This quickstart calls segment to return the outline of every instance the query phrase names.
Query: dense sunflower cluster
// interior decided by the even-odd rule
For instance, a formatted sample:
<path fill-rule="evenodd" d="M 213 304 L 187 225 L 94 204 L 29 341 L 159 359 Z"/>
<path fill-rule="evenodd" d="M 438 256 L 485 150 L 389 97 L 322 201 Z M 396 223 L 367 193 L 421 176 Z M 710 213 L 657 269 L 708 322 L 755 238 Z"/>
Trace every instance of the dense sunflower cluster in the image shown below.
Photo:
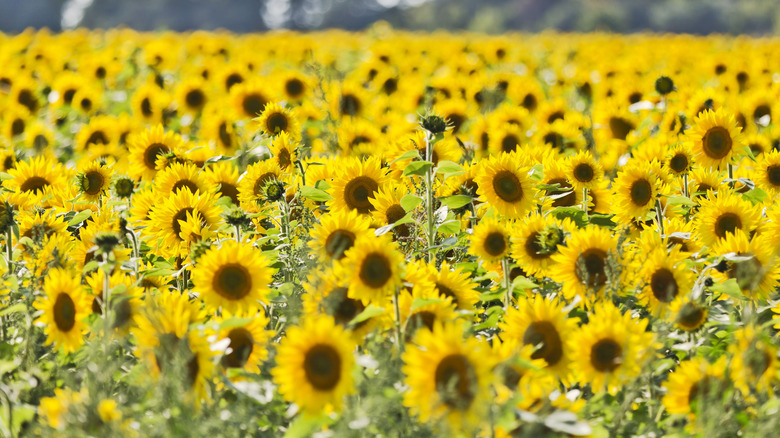
<path fill-rule="evenodd" d="M 272 34 L 91 32 L 0 34 L 0 233 L 3 243 L 0 325 L 0 362 L 3 433 L 79 436 L 468 436 L 490 437 L 557 436 L 772 435 L 778 426 L 778 348 L 780 209 L 774 204 L 780 191 L 780 65 L 777 40 L 714 37 L 577 35 L 503 36 L 406 34 L 378 25 L 365 33 Z"/>

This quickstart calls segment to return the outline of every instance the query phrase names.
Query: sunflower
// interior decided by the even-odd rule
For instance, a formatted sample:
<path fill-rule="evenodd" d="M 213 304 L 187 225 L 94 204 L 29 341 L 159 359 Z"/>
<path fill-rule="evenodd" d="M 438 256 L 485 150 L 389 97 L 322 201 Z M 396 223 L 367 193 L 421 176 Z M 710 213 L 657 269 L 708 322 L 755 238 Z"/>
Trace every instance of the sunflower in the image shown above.
<path fill-rule="evenodd" d="M 300 102 L 310 93 L 311 89 L 310 80 L 300 72 L 295 70 L 290 70 L 290 71 L 280 75 L 279 78 L 279 83 L 282 89 L 282 94 L 289 102 Z"/>
<path fill-rule="evenodd" d="M 680 297 L 672 302 L 669 306 L 670 313 L 668 313 L 670 321 L 674 323 L 675 327 L 685 331 L 694 331 L 702 327 L 707 320 L 708 315 L 708 311 L 707 307 L 697 301 L 687 298 Z"/>
<path fill-rule="evenodd" d="M 389 225 L 393 224 L 406 216 L 407 212 L 401 204 L 401 200 L 408 190 L 405 186 L 391 183 L 379 189 L 373 198 L 369 198 L 369 202 L 374 206 L 373 217 L 374 221 L 382 225 Z M 411 237 L 413 229 L 413 224 L 402 224 L 393 228 L 394 238 L 406 239 Z"/>
<path fill-rule="evenodd" d="M 238 194 L 239 174 L 237 166 L 231 162 L 217 162 L 209 165 L 204 171 L 202 177 L 208 187 L 218 187 L 216 193 L 221 197 L 226 197 L 230 198 L 234 205 L 239 205 Z"/>
<path fill-rule="evenodd" d="M 239 243 L 232 240 L 225 240 L 219 248 L 213 247 L 198 259 L 198 267 L 192 271 L 192 279 L 195 290 L 199 292 L 207 307 L 216 310 L 221 308 L 232 313 L 256 311 L 261 303 L 268 304 L 267 296 L 273 273 L 268 262 L 260 251 L 247 244 Z"/>
<path fill-rule="evenodd" d="M 591 189 L 600 183 L 603 177 L 604 173 L 603 169 L 596 159 L 588 151 L 580 151 L 574 156 L 567 160 L 566 171 L 569 181 L 571 181 L 575 189 Z"/>
<path fill-rule="evenodd" d="M 546 276 L 553 263 L 552 256 L 560 251 L 565 244 L 566 234 L 574 228 L 574 224 L 567 220 L 561 221 L 549 215 L 545 217 L 538 214 L 533 214 L 523 222 L 518 224 L 512 233 L 511 242 L 511 255 L 527 273 L 542 277 Z"/>
<path fill-rule="evenodd" d="M 743 231 L 737 231 L 733 233 L 729 233 L 712 248 L 712 254 L 723 256 L 733 254 L 740 260 L 728 260 L 727 269 L 724 273 L 717 272 L 713 273 L 713 279 L 718 280 L 735 279 L 743 295 L 752 300 L 757 299 L 765 299 L 771 294 L 780 279 L 780 270 L 776 257 L 776 248 L 770 239 L 764 239 L 762 235 L 757 235 L 751 239 Z"/>
<path fill-rule="evenodd" d="M 753 325 L 747 325 L 735 332 L 736 342 L 730 345 L 729 351 L 732 355 L 730 366 L 731 376 L 735 386 L 746 396 L 753 394 L 753 389 L 762 393 L 766 393 L 773 390 L 774 386 L 778 379 L 778 366 L 777 349 L 773 344 L 769 336 Z"/>
<path fill-rule="evenodd" d="M 26 209 L 34 206 L 40 203 L 46 195 L 56 188 L 66 186 L 69 178 L 68 171 L 53 158 L 45 155 L 32 158 L 28 161 L 19 161 L 13 169 L 7 171 L 13 178 L 3 182 L 4 187 L 13 192 L 8 195 L 8 201 L 19 208 Z"/>
<path fill-rule="evenodd" d="M 560 249 L 558 253 L 552 256 L 553 265 L 550 270 L 549 276 L 555 281 L 563 285 L 562 292 L 567 299 L 572 300 L 578 295 L 587 301 L 593 301 L 592 293 L 599 293 L 607 283 L 607 267 L 611 258 L 610 254 L 614 252 L 617 244 L 616 240 L 607 229 L 594 226 L 590 226 L 574 231 L 566 240 L 566 246 Z"/>
<path fill-rule="evenodd" d="M 36 325 L 43 325 L 47 338 L 47 344 L 55 344 L 66 353 L 76 352 L 83 343 L 83 335 L 87 328 L 87 324 L 83 321 L 89 314 L 89 301 L 78 276 L 74 276 L 67 270 L 54 268 L 50 270 L 44 282 L 43 290 L 44 295 L 34 302 L 34 307 L 43 312 L 36 321 Z"/>
<path fill-rule="evenodd" d="M 75 144 L 78 151 L 86 151 L 94 147 L 106 146 L 116 142 L 118 138 L 117 131 L 117 124 L 116 119 L 108 116 L 96 116 L 91 118 L 88 124 L 82 127 L 76 135 L 75 140 Z"/>
<path fill-rule="evenodd" d="M 664 316 L 669 310 L 669 305 L 678 297 L 687 295 L 693 286 L 694 278 L 686 263 L 687 255 L 675 249 L 668 253 L 663 247 L 650 251 L 638 261 L 642 288 L 638 296 L 640 302 L 647 307 L 656 316 Z"/>
<path fill-rule="evenodd" d="M 163 115 L 166 109 L 173 99 L 157 85 L 152 82 L 139 86 L 133 93 L 130 102 L 134 117 L 139 119 L 146 123 L 152 124 L 161 123 L 163 120 Z"/>
<path fill-rule="evenodd" d="M 179 135 L 171 131 L 165 132 L 162 125 L 157 125 L 141 133 L 136 134 L 129 139 L 129 165 L 128 170 L 134 177 L 143 179 L 149 181 L 153 179 L 157 172 L 157 162 L 160 157 L 171 152 L 176 153 L 186 148 L 184 142 Z"/>
<path fill-rule="evenodd" d="M 566 381 L 570 373 L 571 351 L 565 340 L 570 334 L 576 330 L 577 324 L 573 318 L 568 318 L 563 304 L 557 300 L 538 295 L 532 297 L 522 298 L 517 301 L 517 308 L 512 307 L 507 311 L 504 322 L 499 324 L 499 328 L 506 334 L 505 340 L 511 340 L 533 348 L 531 359 L 542 359 L 546 369 L 561 379 Z"/>
<path fill-rule="evenodd" d="M 451 322 L 457 319 L 458 316 L 454 302 L 450 299 L 442 299 L 438 300 L 427 291 L 423 291 L 419 288 L 413 288 L 411 292 L 407 290 L 403 290 L 399 295 L 399 309 L 401 325 L 404 327 L 405 341 L 410 342 L 413 338 L 416 332 L 421 329 L 433 330 L 434 326 L 436 322 L 443 323 Z M 427 303 L 422 306 L 419 300 L 423 300 Z"/>
<path fill-rule="evenodd" d="M 473 310 L 475 305 L 479 300 L 479 294 L 475 289 L 475 284 L 470 281 L 469 274 L 465 272 L 460 268 L 451 269 L 449 262 L 443 261 L 438 270 L 438 275 L 435 281 L 435 288 L 438 296 L 452 300 L 459 310 Z"/>
<path fill-rule="evenodd" d="M 186 189 L 177 191 L 161 203 L 153 206 L 149 214 L 150 227 L 147 235 L 155 237 L 161 241 L 160 253 L 169 256 L 183 256 L 188 253 L 189 245 L 181 236 L 182 226 L 190 218 L 197 218 L 209 227 L 217 225 L 221 220 L 220 216 L 221 210 L 216 204 L 216 194 L 195 192 Z"/>
<path fill-rule="evenodd" d="M 238 199 L 243 207 L 247 210 L 251 210 L 254 206 L 263 201 L 266 197 L 265 189 L 269 183 L 282 180 L 282 174 L 278 166 L 271 160 L 267 160 L 250 165 L 240 179 L 238 186 Z"/>
<path fill-rule="evenodd" d="M 643 365 L 653 355 L 654 341 L 654 332 L 645 330 L 649 320 L 644 318 L 633 318 L 630 312 L 623 313 L 610 302 L 603 302 L 595 305 L 588 323 L 573 333 L 568 339 L 575 373 L 580 384 L 590 383 L 593 391 L 597 393 L 605 390 L 614 396 L 622 386 L 640 375 Z"/>
<path fill-rule="evenodd" d="M 308 416 L 317 416 L 325 412 L 341 411 L 343 397 L 348 394 L 354 392 L 352 373 L 355 361 L 353 354 L 355 346 L 347 332 L 329 316 L 310 317 L 300 326 L 294 326 L 288 329 L 286 335 L 277 348 L 276 365 L 271 371 L 274 381 L 279 387 L 279 392 L 285 400 L 299 405 Z"/>
<path fill-rule="evenodd" d="M 216 334 L 218 339 L 228 339 L 229 343 L 225 352 L 221 359 L 222 366 L 229 369 L 241 369 L 251 373 L 259 374 L 261 362 L 267 359 L 268 355 L 266 346 L 272 334 L 264 329 L 270 320 L 261 312 L 254 312 L 250 314 L 236 314 L 226 313 L 220 318 L 216 320 L 217 326 Z"/>
<path fill-rule="evenodd" d="M 372 330 L 385 319 L 382 314 L 377 315 L 352 325 L 352 320 L 367 308 L 362 301 L 351 298 L 347 295 L 348 289 L 348 283 L 342 278 L 338 278 L 334 275 L 332 270 L 328 269 L 312 278 L 304 284 L 303 306 L 306 317 L 315 317 L 322 314 L 333 317 L 336 323 L 349 330 L 355 342 L 359 344 L 364 340 L 364 336 Z"/>
<path fill-rule="evenodd" d="M 95 202 L 99 201 L 110 187 L 112 171 L 108 165 L 100 161 L 94 161 L 82 168 L 76 177 L 77 182 L 77 186 L 83 197 L 90 202 Z"/>
<path fill-rule="evenodd" d="M 410 389 L 404 393 L 403 403 L 422 422 L 445 420 L 445 426 L 454 433 L 461 433 L 478 427 L 484 420 L 491 397 L 490 389 L 494 360 L 488 345 L 471 336 L 464 340 L 462 330 L 458 324 L 435 322 L 432 330 L 422 329 L 417 331 L 413 342 L 402 356 L 403 363 L 402 372 L 406 375 L 405 382 Z"/>
<path fill-rule="evenodd" d="M 534 204 L 534 197 L 533 186 L 528 176 L 529 168 L 518 153 L 508 154 L 504 153 L 499 156 L 491 156 L 484 164 L 479 174 L 475 179 L 481 199 L 495 208 L 497 212 L 509 218 L 518 218 L 526 214 Z"/>
<path fill-rule="evenodd" d="M 237 84 L 230 88 L 230 97 L 233 108 L 236 114 L 245 119 L 252 119 L 258 117 L 263 111 L 270 100 L 270 94 L 258 79 L 253 81 L 242 82 Z"/>
<path fill-rule="evenodd" d="M 549 157 L 543 161 L 544 174 L 541 183 L 548 186 L 558 186 L 546 188 L 544 192 L 544 204 L 553 208 L 558 207 L 565 207 L 578 206 L 582 205 L 582 190 L 574 190 L 567 173 L 566 163 L 560 159 L 560 157 Z"/>
<path fill-rule="evenodd" d="M 386 234 L 378 237 L 368 236 L 356 240 L 354 246 L 345 253 L 345 258 L 336 265 L 338 275 L 344 275 L 350 279 L 348 295 L 352 298 L 361 300 L 365 303 L 384 303 L 384 299 L 397 288 L 401 286 L 401 270 L 403 263 L 403 256 L 396 248 L 390 237 Z"/>
<path fill-rule="evenodd" d="M 281 170 L 286 173 L 291 174 L 297 172 L 296 162 L 299 159 L 297 150 L 300 145 L 293 139 L 295 138 L 284 131 L 275 136 L 275 137 L 271 143 L 270 150 L 273 159 Z"/>
<path fill-rule="evenodd" d="M 752 178 L 756 183 L 757 186 L 765 190 L 770 196 L 777 196 L 780 192 L 780 151 L 776 150 L 771 150 L 773 151 L 762 154 L 758 162 L 755 166 L 755 170 L 752 174 Z"/>
<path fill-rule="evenodd" d="M 234 154 L 239 146 L 237 136 L 236 128 L 234 122 L 235 117 L 231 112 L 230 108 L 224 108 L 220 106 L 210 106 L 205 108 L 201 120 L 201 128 L 199 132 L 201 139 L 215 142 L 221 153 Z"/>
<path fill-rule="evenodd" d="M 330 202 L 332 210 L 343 209 L 355 210 L 362 214 L 368 214 L 376 209 L 371 203 L 370 199 L 375 197 L 377 192 L 384 186 L 387 180 L 379 158 L 370 157 L 364 161 L 357 158 L 345 158 L 338 170 L 330 187 L 329 192 L 334 199 Z"/>
<path fill-rule="evenodd" d="M 268 103 L 258 118 L 254 119 L 256 128 L 269 137 L 275 137 L 282 133 L 286 133 L 291 138 L 296 141 L 300 136 L 300 124 L 292 109 L 284 107 L 278 103 Z"/>
<path fill-rule="evenodd" d="M 117 268 L 109 277 L 108 287 L 111 292 L 110 298 L 111 302 L 111 323 L 113 328 L 123 335 L 128 334 L 130 329 L 135 326 L 135 321 L 143 304 L 141 300 L 143 293 L 141 288 L 135 285 L 135 280 Z M 100 316 L 103 312 L 103 299 L 105 275 L 102 271 L 96 271 L 86 277 L 85 281 L 87 288 L 91 293 L 91 312 Z"/>
<path fill-rule="evenodd" d="M 672 371 L 662 387 L 667 391 L 662 400 L 663 405 L 670 414 L 688 414 L 689 420 L 694 420 L 696 415 L 706 406 L 711 405 L 720 406 L 723 393 L 727 388 L 726 375 L 726 356 L 722 356 L 714 364 L 710 364 L 705 358 L 698 357 L 682 362 L 676 370 Z"/>
<path fill-rule="evenodd" d="M 735 121 L 734 115 L 721 108 L 715 111 L 708 110 L 696 116 L 693 126 L 690 130 L 686 131 L 688 142 L 696 160 L 704 167 L 716 168 L 722 167 L 731 162 L 732 158 L 741 151 L 741 139 L 740 130 Z"/>
<path fill-rule="evenodd" d="M 678 144 L 670 148 L 665 160 L 664 164 L 672 176 L 680 176 L 688 173 L 691 169 L 694 162 L 694 158 L 691 152 L 689 144 L 683 143 L 678 143 Z"/>
<path fill-rule="evenodd" d="M 158 196 L 164 198 L 183 189 L 187 189 L 193 193 L 197 192 L 206 193 L 211 191 L 214 187 L 207 184 L 206 180 L 203 176 L 199 167 L 192 163 L 173 162 L 165 168 L 159 171 L 154 178 L 154 186 Z"/>
<path fill-rule="evenodd" d="M 697 232 L 703 244 L 709 246 L 713 245 L 730 234 L 734 234 L 739 230 L 750 234 L 758 225 L 761 219 L 761 213 L 760 206 L 755 206 L 739 195 L 723 191 L 719 191 L 716 195 L 702 201 L 700 210 L 697 214 Z"/>
<path fill-rule="evenodd" d="M 655 207 L 655 201 L 658 195 L 658 176 L 652 163 L 642 162 L 635 160 L 622 168 L 615 181 L 614 211 L 621 222 L 628 223 L 637 219 L 644 220 L 646 215 Z"/>
<path fill-rule="evenodd" d="M 509 256 L 510 250 L 510 234 L 509 229 L 505 222 L 494 218 L 484 218 L 474 227 L 469 248 L 469 253 L 488 263 L 496 263 Z"/>
<path fill-rule="evenodd" d="M 357 239 L 364 236 L 370 238 L 370 222 L 368 218 L 354 210 L 350 211 L 341 210 L 321 215 L 319 223 L 315 225 L 311 234 L 312 239 L 309 243 L 311 250 L 324 262 L 343 259 L 346 251 L 353 247 Z"/>
<path fill-rule="evenodd" d="M 199 113 L 207 104 L 209 100 L 209 95 L 207 90 L 206 83 L 203 79 L 196 76 L 192 76 L 184 79 L 179 82 L 175 93 L 179 110 L 184 113 L 195 114 Z"/>

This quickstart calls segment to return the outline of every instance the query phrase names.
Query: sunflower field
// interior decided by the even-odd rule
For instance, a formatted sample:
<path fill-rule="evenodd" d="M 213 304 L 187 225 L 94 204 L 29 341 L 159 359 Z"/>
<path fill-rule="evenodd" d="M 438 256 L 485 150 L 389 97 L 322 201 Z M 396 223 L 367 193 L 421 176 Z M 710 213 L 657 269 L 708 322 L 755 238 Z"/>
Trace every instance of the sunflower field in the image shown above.
<path fill-rule="evenodd" d="M 773 436 L 780 424 L 779 306 L 780 190 L 780 40 L 715 36 L 572 34 L 503 35 L 404 33 L 379 23 L 363 33 L 139 33 L 131 30 L 34 32 L 0 36 L 0 401 L 0 433 L 4 436 L 121 437 L 352 437 Z"/>

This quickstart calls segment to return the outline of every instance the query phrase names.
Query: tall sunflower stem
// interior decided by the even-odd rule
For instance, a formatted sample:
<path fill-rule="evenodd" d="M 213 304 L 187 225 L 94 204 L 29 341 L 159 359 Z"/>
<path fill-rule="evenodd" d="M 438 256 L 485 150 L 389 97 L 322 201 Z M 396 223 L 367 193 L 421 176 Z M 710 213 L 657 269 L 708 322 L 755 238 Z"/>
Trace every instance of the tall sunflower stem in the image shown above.
<path fill-rule="evenodd" d="M 655 203 L 656 217 L 656 218 L 658 222 L 658 227 L 660 235 L 663 239 L 664 233 L 664 229 L 663 220 L 664 218 L 663 213 L 663 209 L 661 204 L 660 199 L 656 199 Z"/>
<path fill-rule="evenodd" d="M 399 288 L 396 287 L 394 291 L 393 302 L 395 314 L 395 323 L 396 339 L 400 355 L 404 352 L 403 334 L 403 330 L 401 322 L 400 306 L 399 301 Z"/>
<path fill-rule="evenodd" d="M 138 241 L 134 231 L 130 231 L 130 232 L 126 234 L 130 234 L 133 253 L 134 263 L 133 262 L 134 270 L 134 274 L 137 281 L 140 275 L 139 265 L 140 259 L 140 253 Z"/>
<path fill-rule="evenodd" d="M 10 226 L 6 232 L 6 250 L 8 270 L 10 275 L 14 275 L 14 264 L 12 259 L 13 255 L 13 250 L 12 239 L 13 237 L 12 230 Z"/>
<path fill-rule="evenodd" d="M 728 171 L 729 185 L 732 190 L 735 186 L 734 175 L 734 168 L 733 164 L 729 163 L 727 166 Z"/>
<path fill-rule="evenodd" d="M 0 393 L 5 401 L 7 406 L 8 426 L 8 431 L 10 438 L 14 438 L 13 423 L 13 404 L 7 392 L 2 388 L 0 388 Z"/>
<path fill-rule="evenodd" d="M 589 220 L 588 214 L 589 206 L 588 190 L 587 188 L 583 188 L 583 197 L 582 206 L 586 221 L 587 220 Z"/>
<path fill-rule="evenodd" d="M 289 211 L 289 207 L 284 198 L 279 201 L 281 213 L 281 222 L 283 237 L 288 245 L 285 252 L 287 253 L 286 268 L 284 274 L 285 281 L 288 282 L 292 281 L 291 271 L 292 267 L 291 262 L 293 257 L 292 248 L 292 237 L 290 236 Z"/>
<path fill-rule="evenodd" d="M 236 225 L 234 226 L 235 236 L 236 242 L 240 243 L 241 241 L 241 234 L 240 225 Z"/>
<path fill-rule="evenodd" d="M 104 334 L 106 345 L 105 344 L 106 349 L 105 353 L 108 354 L 110 338 L 111 323 L 110 320 L 110 276 L 109 272 L 106 268 L 108 260 L 108 255 L 104 253 L 104 262 L 103 271 L 104 275 L 103 280 L 103 307 L 102 305 L 104 324 Z"/>
<path fill-rule="evenodd" d="M 505 311 L 509 311 L 508 310 L 512 302 L 512 296 L 513 298 L 512 289 L 510 275 L 509 265 L 509 261 L 506 257 L 501 260 L 501 262 L 503 273 L 503 279 L 505 291 L 504 304 Z"/>
<path fill-rule="evenodd" d="M 685 197 L 689 199 L 689 189 L 688 184 L 689 186 L 688 174 L 684 172 L 683 177 L 683 192 Z"/>
<path fill-rule="evenodd" d="M 434 197 L 433 194 L 433 165 L 426 172 L 425 178 L 426 202 L 427 236 L 428 234 L 428 254 L 427 258 L 429 263 L 435 261 L 435 249 L 433 248 L 435 244 L 435 224 L 433 206 Z M 430 132 L 426 132 L 425 138 L 426 148 L 426 160 L 432 163 L 432 150 L 433 148 L 431 134 Z"/>

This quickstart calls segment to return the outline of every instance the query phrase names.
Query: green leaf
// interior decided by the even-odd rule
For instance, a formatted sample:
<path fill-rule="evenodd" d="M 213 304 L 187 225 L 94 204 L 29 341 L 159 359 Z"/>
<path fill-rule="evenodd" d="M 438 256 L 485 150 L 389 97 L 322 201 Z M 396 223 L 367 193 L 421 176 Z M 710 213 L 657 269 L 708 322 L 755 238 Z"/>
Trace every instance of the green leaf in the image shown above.
<path fill-rule="evenodd" d="M 465 195 L 455 195 L 451 196 L 440 198 L 441 204 L 446 205 L 450 209 L 457 209 L 467 205 L 472 202 L 472 197 Z"/>
<path fill-rule="evenodd" d="M 561 219 L 569 218 L 576 224 L 578 228 L 584 228 L 588 222 L 585 213 L 581 208 L 577 207 L 558 207 L 554 209 L 553 208 L 552 213 L 556 218 Z"/>
<path fill-rule="evenodd" d="M 220 162 L 222 161 L 226 161 L 233 160 L 237 158 L 237 156 L 232 156 L 216 155 L 206 160 L 204 164 Z"/>
<path fill-rule="evenodd" d="M 221 322 L 218 329 L 222 330 L 236 327 L 240 327 L 245 325 L 252 321 L 253 318 L 247 318 L 231 317 Z"/>
<path fill-rule="evenodd" d="M 349 324 L 354 327 L 354 326 L 371 318 L 379 315 L 385 312 L 385 308 L 378 307 L 370 303 L 363 311 L 352 319 Z"/>
<path fill-rule="evenodd" d="M 722 293 L 737 299 L 742 299 L 743 295 L 737 282 L 735 278 L 730 278 L 724 282 L 716 284 L 709 288 L 712 290 L 712 291 Z"/>
<path fill-rule="evenodd" d="M 419 159 L 421 158 L 418 150 L 410 150 L 401 155 L 392 161 L 391 164 L 400 161 L 411 159 Z"/>
<path fill-rule="evenodd" d="M 403 176 L 417 175 L 421 176 L 425 175 L 428 170 L 433 167 L 433 163 L 426 161 L 413 161 L 406 166 L 403 172 Z"/>
<path fill-rule="evenodd" d="M 401 198 L 400 203 L 401 207 L 408 212 L 414 209 L 423 202 L 422 198 L 416 195 L 412 194 L 407 194 Z"/>
<path fill-rule="evenodd" d="M 74 215 L 68 223 L 68 226 L 74 226 L 81 223 L 82 222 L 87 219 L 91 216 L 92 212 L 91 210 L 84 210 Z"/>
<path fill-rule="evenodd" d="M 27 308 L 26 304 L 22 302 L 20 302 L 6 308 L 1 311 L 0 312 L 0 316 L 4 316 L 9 314 L 22 312 L 26 310 Z"/>
<path fill-rule="evenodd" d="M 99 266 L 99 262 L 95 260 L 89 261 L 91 262 L 86 263 L 83 269 L 84 274 L 85 273 L 90 272 L 98 268 Z"/>
<path fill-rule="evenodd" d="M 768 196 L 766 192 L 760 188 L 756 187 L 742 195 L 744 199 L 745 198 L 755 205 L 755 204 L 759 204 L 763 202 Z"/>
<path fill-rule="evenodd" d="M 426 299 L 417 297 L 419 298 L 414 298 L 413 303 L 412 301 L 411 311 L 413 311 L 420 308 L 432 304 L 434 304 L 445 301 L 440 298 L 432 298 Z"/>
<path fill-rule="evenodd" d="M 299 190 L 301 196 L 316 202 L 325 202 L 333 199 L 331 195 L 324 191 L 310 186 L 301 186 Z"/>
<path fill-rule="evenodd" d="M 11 180 L 9 179 L 14 179 L 15 177 L 7 173 L 1 172 L 0 173 L 0 181 Z"/>
<path fill-rule="evenodd" d="M 447 221 L 443 223 L 438 227 L 437 231 L 442 234 L 456 234 L 460 232 L 461 228 L 461 222 L 458 220 L 450 220 L 452 221 Z"/>
<path fill-rule="evenodd" d="M 445 176 L 445 179 L 452 176 L 456 176 L 461 175 L 466 173 L 462 166 L 454 162 L 445 160 L 438 163 L 436 172 Z"/>
<path fill-rule="evenodd" d="M 538 285 L 532 281 L 527 278 L 522 276 L 518 276 L 513 280 L 511 285 L 512 289 L 530 289 L 538 287 Z"/>
<path fill-rule="evenodd" d="M 684 196 L 679 195 L 677 196 L 671 196 L 667 198 L 666 204 L 674 206 L 675 205 L 694 206 L 697 204 L 690 199 Z"/>
<path fill-rule="evenodd" d="M 615 216 L 611 214 L 592 214 L 589 218 L 590 223 L 601 227 L 614 228 L 617 224 L 611 219 Z"/>
<path fill-rule="evenodd" d="M 538 182 L 542 180 L 544 167 L 541 163 L 535 165 L 529 170 L 528 175 L 531 180 Z"/>

